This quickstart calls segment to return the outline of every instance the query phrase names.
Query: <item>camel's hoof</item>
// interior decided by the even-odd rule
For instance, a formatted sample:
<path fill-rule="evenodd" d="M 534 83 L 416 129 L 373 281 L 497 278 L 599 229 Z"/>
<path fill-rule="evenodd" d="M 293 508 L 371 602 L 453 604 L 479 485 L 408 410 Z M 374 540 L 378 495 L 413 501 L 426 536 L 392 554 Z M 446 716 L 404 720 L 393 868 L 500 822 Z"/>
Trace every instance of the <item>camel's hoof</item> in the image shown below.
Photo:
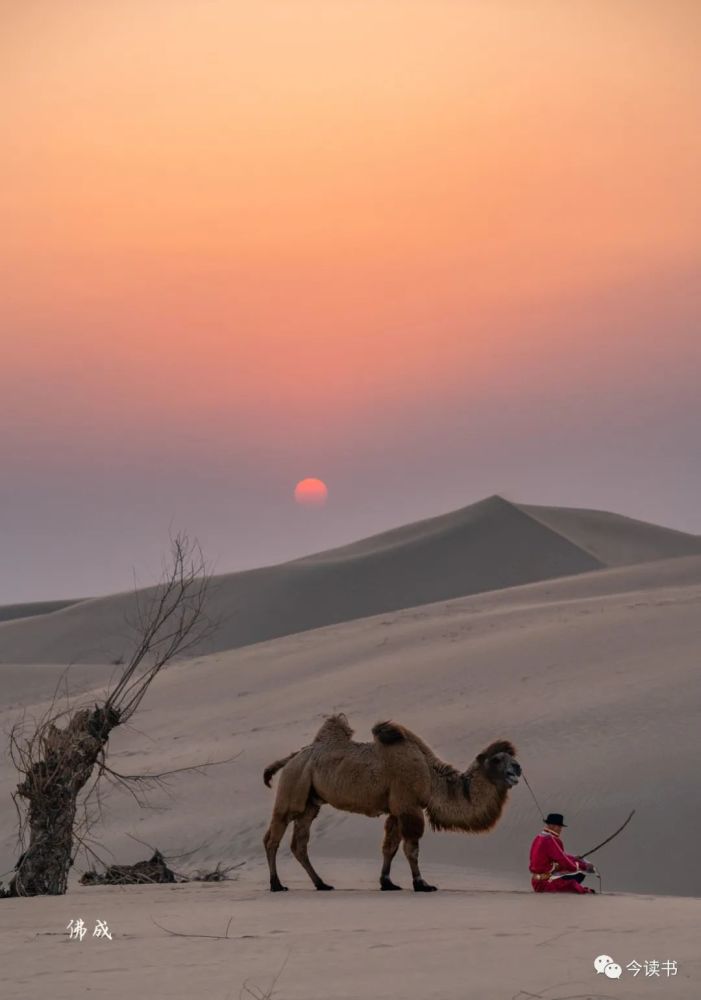
<path fill-rule="evenodd" d="M 422 879 L 414 880 L 413 885 L 414 891 L 419 892 L 430 892 L 437 891 L 437 887 L 427 883 Z"/>
<path fill-rule="evenodd" d="M 334 886 L 322 882 L 314 887 L 319 891 L 334 891 Z"/>
<path fill-rule="evenodd" d="M 284 886 L 279 880 L 275 881 L 271 881 L 270 890 L 271 892 L 275 892 L 288 891 L 288 887 Z"/>
<path fill-rule="evenodd" d="M 401 891 L 402 887 L 395 884 L 388 878 L 382 877 L 380 880 L 380 886 L 382 891 Z"/>

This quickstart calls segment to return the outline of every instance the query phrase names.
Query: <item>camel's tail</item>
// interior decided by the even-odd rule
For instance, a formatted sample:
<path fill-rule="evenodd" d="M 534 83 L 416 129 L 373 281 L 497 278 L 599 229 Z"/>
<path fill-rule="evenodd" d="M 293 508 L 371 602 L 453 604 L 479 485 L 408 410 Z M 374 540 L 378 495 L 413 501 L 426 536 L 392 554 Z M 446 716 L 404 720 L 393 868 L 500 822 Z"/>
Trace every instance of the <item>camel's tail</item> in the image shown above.
<path fill-rule="evenodd" d="M 263 777 L 264 783 L 267 787 L 271 787 L 271 781 L 275 774 L 281 769 L 294 757 L 300 752 L 298 751 L 294 751 L 286 757 L 276 761 L 266 767 L 263 773 Z"/>

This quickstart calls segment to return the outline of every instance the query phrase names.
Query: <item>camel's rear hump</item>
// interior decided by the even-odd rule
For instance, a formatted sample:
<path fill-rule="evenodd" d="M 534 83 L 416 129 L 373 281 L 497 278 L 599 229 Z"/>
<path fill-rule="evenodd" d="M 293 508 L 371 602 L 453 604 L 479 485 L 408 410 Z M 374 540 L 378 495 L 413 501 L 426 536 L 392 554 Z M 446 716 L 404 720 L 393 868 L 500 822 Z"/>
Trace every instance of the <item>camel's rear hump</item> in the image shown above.
<path fill-rule="evenodd" d="M 376 723 L 372 729 L 372 733 L 375 740 L 384 745 L 390 745 L 406 741 L 407 735 L 406 730 L 401 726 L 388 720 Z"/>
<path fill-rule="evenodd" d="M 415 746 L 431 763 L 438 760 L 433 751 L 420 737 L 402 725 L 389 721 L 383 721 L 376 724 L 372 729 L 373 736 L 377 744 L 386 747 L 390 747 L 404 743 Z"/>

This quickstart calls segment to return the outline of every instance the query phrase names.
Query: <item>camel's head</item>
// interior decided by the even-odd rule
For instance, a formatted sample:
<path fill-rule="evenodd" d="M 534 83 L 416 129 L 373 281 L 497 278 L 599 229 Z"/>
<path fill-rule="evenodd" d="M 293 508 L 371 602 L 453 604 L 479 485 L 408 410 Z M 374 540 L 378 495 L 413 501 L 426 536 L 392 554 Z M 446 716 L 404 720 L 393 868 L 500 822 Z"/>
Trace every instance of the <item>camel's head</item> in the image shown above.
<path fill-rule="evenodd" d="M 515 757 L 517 751 L 509 741 L 499 741 L 492 744 L 477 756 L 477 762 L 484 771 L 486 775 L 492 783 L 503 788 L 510 789 L 518 783 L 522 770 Z"/>

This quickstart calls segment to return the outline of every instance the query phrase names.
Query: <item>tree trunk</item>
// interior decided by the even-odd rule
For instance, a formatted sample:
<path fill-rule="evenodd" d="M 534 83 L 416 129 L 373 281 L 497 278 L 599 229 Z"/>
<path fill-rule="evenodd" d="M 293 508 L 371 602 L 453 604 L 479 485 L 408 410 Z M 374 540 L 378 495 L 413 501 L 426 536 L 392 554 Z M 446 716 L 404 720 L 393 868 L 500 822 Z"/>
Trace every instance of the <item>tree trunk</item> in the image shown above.
<path fill-rule="evenodd" d="M 33 744 L 33 757 L 17 790 L 28 803 L 29 846 L 16 864 L 16 873 L 9 886 L 9 896 L 60 895 L 66 891 L 69 870 L 73 862 L 74 844 L 74 829 L 78 796 L 87 782 L 113 728 L 119 723 L 119 712 L 97 706 L 92 710 L 85 709 L 75 713 L 62 730 L 50 722 L 40 730 Z"/>

